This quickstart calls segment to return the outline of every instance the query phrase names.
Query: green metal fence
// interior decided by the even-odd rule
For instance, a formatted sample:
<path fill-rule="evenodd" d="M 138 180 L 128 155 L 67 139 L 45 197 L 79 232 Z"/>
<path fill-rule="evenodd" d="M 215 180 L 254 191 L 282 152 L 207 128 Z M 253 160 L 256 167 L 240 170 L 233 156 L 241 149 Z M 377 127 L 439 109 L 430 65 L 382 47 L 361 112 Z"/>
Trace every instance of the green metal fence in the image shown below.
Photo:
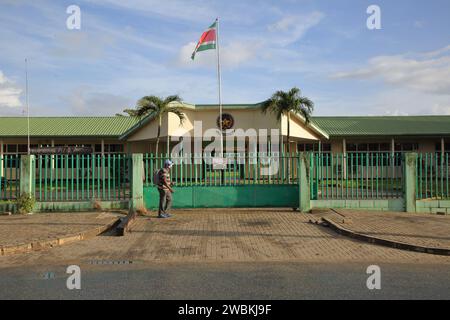
<path fill-rule="evenodd" d="M 223 166 L 217 162 L 217 158 L 208 154 L 176 156 L 169 156 L 147 154 L 144 158 L 144 166 L 146 179 L 144 189 L 144 201 L 147 208 L 157 208 L 159 196 L 152 180 L 155 171 L 162 167 L 165 159 L 169 158 L 176 163 L 171 170 L 171 179 L 176 190 L 173 206 L 179 208 L 200 208 L 253 207 L 286 207 L 297 208 L 299 204 L 298 166 L 300 158 L 298 154 L 277 154 L 251 153 L 225 154 L 226 161 Z"/>
<path fill-rule="evenodd" d="M 449 157 L 449 153 L 422 153 L 418 155 L 416 165 L 416 199 L 450 199 L 450 192 Z"/>
<path fill-rule="evenodd" d="M 175 163 L 171 171 L 172 182 L 178 187 L 189 186 L 226 186 L 260 184 L 298 184 L 297 168 L 299 159 L 299 154 L 291 154 L 283 153 L 278 154 L 256 153 L 234 153 L 224 155 L 226 162 L 223 170 L 219 170 L 214 166 L 215 157 L 209 154 L 199 154 L 173 155 L 169 156 L 162 154 L 158 155 L 150 154 L 144 154 L 145 186 L 153 185 L 153 175 L 155 171 L 163 167 L 164 161 L 169 158 Z M 273 168 L 271 173 L 269 168 Z"/>
<path fill-rule="evenodd" d="M 19 188 L 20 184 L 19 182 L 20 174 L 20 156 L 16 155 L 2 155 L 0 158 L 0 200 L 14 200 L 19 196 L 20 192 Z"/>
<path fill-rule="evenodd" d="M 35 193 L 37 201 L 80 201 L 101 200 L 105 201 L 128 200 L 130 195 L 131 157 L 121 154 L 97 155 L 92 155 L 40 155 L 36 157 L 36 174 Z"/>
<path fill-rule="evenodd" d="M 357 200 L 362 199 L 380 199 L 399 198 L 403 196 L 403 156 L 401 153 L 379 152 L 368 152 L 364 153 L 343 153 L 339 154 L 323 153 L 315 153 L 311 154 L 310 163 L 310 185 L 311 199 L 315 200 L 320 199 L 353 199 Z"/>

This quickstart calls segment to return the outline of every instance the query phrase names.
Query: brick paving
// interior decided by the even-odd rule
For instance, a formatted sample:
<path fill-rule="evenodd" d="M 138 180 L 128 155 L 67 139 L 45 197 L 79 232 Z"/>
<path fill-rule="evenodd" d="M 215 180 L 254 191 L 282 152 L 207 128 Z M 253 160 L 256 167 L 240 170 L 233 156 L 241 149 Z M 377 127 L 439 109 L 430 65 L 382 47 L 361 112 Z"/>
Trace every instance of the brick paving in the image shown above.
<path fill-rule="evenodd" d="M 69 235 L 77 234 L 112 223 L 118 218 L 117 214 L 109 213 L 90 212 L 86 213 L 51 213 L 28 215 L 22 215 L 0 216 L 0 246 L 9 246 L 28 243 L 43 240 L 55 239 Z"/>
<path fill-rule="evenodd" d="M 138 217 L 129 234 L 124 237 L 102 236 L 46 251 L 12 256 L 7 259 L 0 257 L 0 267 L 31 264 L 43 265 L 57 261 L 62 264 L 87 264 L 93 261 L 97 263 L 119 263 L 125 261 L 133 261 L 133 263 L 202 262 L 218 263 L 223 262 L 287 261 L 326 262 L 362 262 L 372 264 L 393 262 L 442 263 L 450 264 L 450 257 L 438 256 L 389 248 L 357 241 L 337 234 L 328 228 L 309 223 L 313 215 L 296 213 L 289 209 L 268 209 L 248 210 L 226 209 L 214 210 L 175 210 L 175 218 L 167 219 L 158 219 L 154 216 L 149 217 Z"/>
<path fill-rule="evenodd" d="M 424 213 L 420 214 L 392 212 L 381 212 L 354 210 L 334 209 L 335 213 L 326 215 L 329 219 L 343 227 L 354 232 L 383 239 L 415 245 L 419 246 L 450 249 L 450 215 L 444 216 Z"/>

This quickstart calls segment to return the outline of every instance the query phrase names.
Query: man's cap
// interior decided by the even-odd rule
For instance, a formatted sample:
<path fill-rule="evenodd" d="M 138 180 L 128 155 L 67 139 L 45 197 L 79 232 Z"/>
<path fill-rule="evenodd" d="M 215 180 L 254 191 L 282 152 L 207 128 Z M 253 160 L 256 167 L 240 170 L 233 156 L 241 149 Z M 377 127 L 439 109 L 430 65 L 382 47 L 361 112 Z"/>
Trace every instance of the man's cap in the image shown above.
<path fill-rule="evenodd" d="M 170 160 L 165 160 L 164 165 L 165 167 L 169 167 L 169 168 L 173 166 L 173 162 Z"/>

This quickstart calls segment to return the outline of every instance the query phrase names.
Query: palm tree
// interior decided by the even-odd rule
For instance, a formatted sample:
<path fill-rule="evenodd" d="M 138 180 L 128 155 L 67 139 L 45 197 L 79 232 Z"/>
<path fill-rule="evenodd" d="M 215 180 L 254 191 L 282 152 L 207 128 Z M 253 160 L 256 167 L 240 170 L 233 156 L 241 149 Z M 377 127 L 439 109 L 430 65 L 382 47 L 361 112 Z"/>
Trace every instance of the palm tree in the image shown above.
<path fill-rule="evenodd" d="M 125 117 L 128 115 L 128 116 L 133 117 L 137 117 L 137 110 L 135 109 L 124 109 L 123 111 L 126 115 L 125 115 L 121 113 L 116 113 L 115 116 L 121 117 Z"/>
<path fill-rule="evenodd" d="M 172 95 L 165 98 L 161 98 L 153 95 L 149 96 L 145 96 L 137 101 L 137 105 L 135 109 L 125 109 L 124 112 L 131 116 L 135 116 L 139 118 L 149 115 L 154 119 L 158 119 L 158 126 L 156 146 L 156 154 L 158 154 L 159 143 L 162 123 L 162 118 L 165 114 L 169 113 L 173 113 L 178 116 L 181 126 L 186 118 L 180 107 L 172 105 L 173 102 L 182 102 L 181 98 L 177 95 Z"/>
<path fill-rule="evenodd" d="M 300 89 L 294 87 L 287 92 L 283 91 L 278 91 L 273 94 L 269 99 L 262 103 L 262 111 L 265 115 L 268 111 L 269 112 L 275 115 L 279 122 L 284 114 L 288 120 L 287 133 L 288 153 L 291 154 L 290 141 L 290 125 L 291 113 L 300 114 L 305 118 L 306 123 L 309 123 L 310 119 L 314 106 L 314 104 L 309 98 L 301 96 Z"/>

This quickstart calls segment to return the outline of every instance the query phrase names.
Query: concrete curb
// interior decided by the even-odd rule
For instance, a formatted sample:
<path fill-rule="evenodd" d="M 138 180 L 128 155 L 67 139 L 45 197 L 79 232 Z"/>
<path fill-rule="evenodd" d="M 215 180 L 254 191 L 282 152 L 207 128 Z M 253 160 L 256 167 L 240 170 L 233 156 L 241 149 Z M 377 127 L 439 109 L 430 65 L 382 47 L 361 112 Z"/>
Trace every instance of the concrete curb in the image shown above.
<path fill-rule="evenodd" d="M 450 249 L 446 248 L 442 248 L 426 247 L 422 246 L 414 245 L 407 243 L 389 240 L 376 237 L 370 236 L 352 231 L 343 227 L 329 219 L 325 217 L 321 217 L 323 221 L 328 224 L 328 226 L 336 232 L 342 235 L 350 237 L 358 240 L 389 247 L 404 250 L 424 253 L 437 255 L 450 256 Z"/>
<path fill-rule="evenodd" d="M 131 227 L 135 221 L 138 215 L 136 211 L 134 210 L 130 210 L 127 216 L 123 218 L 120 218 L 120 221 L 116 229 L 118 234 L 118 236 L 125 236 L 126 232 L 130 232 Z"/>
<path fill-rule="evenodd" d="M 5 256 L 42 250 L 51 248 L 75 242 L 92 238 L 97 236 L 107 231 L 116 227 L 120 222 L 122 218 L 119 218 L 112 222 L 112 223 L 84 231 L 80 233 L 73 234 L 69 234 L 62 237 L 51 239 L 33 241 L 29 243 L 25 243 L 17 244 L 12 245 L 0 246 L 0 256 Z"/>

